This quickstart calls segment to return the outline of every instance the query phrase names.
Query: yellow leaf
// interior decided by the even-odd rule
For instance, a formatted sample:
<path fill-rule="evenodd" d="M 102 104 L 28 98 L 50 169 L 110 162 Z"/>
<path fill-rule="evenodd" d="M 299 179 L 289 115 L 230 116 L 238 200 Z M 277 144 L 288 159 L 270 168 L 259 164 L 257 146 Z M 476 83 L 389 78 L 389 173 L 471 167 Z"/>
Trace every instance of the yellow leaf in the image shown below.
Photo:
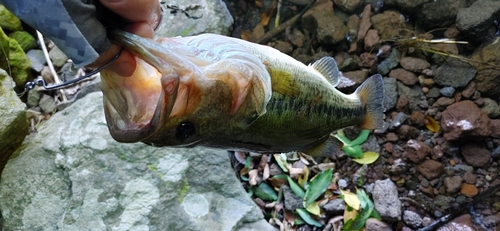
<path fill-rule="evenodd" d="M 362 157 L 361 158 L 357 158 L 353 159 L 352 160 L 360 164 L 369 164 L 373 163 L 378 159 L 379 155 L 378 153 L 369 151 L 370 152 L 364 152 Z"/>
<path fill-rule="evenodd" d="M 350 220 L 354 220 L 358 214 L 359 213 L 358 211 L 353 209 L 354 210 L 348 211 L 350 210 L 346 208 L 344 211 L 344 215 L 343 216 L 344 220 L 344 224 L 346 223 Z"/>
<path fill-rule="evenodd" d="M 311 203 L 308 207 L 307 205 L 306 210 L 312 214 L 319 216 L 320 214 L 320 208 L 317 202 L 315 202 Z"/>
<path fill-rule="evenodd" d="M 356 210 L 359 210 L 360 208 L 360 201 L 357 195 L 351 192 L 340 189 L 341 192 L 344 198 L 345 203 L 351 207 Z"/>
<path fill-rule="evenodd" d="M 438 122 L 431 117 L 427 115 L 426 114 L 424 122 L 428 130 L 429 130 L 435 133 L 439 132 L 440 128 Z"/>

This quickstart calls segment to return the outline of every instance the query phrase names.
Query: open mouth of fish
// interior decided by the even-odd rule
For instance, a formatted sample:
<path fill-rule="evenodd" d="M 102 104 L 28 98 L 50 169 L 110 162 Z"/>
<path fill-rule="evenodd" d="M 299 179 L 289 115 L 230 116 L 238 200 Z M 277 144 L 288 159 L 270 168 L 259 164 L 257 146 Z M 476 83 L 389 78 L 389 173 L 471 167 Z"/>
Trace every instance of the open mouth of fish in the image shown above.
<path fill-rule="evenodd" d="M 137 64 L 137 68 L 131 77 L 122 77 L 113 72 L 105 70 L 101 72 L 101 86 L 104 96 L 104 108 L 109 130 L 113 138 L 120 142 L 137 142 L 143 140 L 153 134 L 158 125 L 164 117 L 169 115 L 176 97 L 178 82 L 178 77 L 161 74 L 157 69 L 140 58 L 136 58 Z"/>

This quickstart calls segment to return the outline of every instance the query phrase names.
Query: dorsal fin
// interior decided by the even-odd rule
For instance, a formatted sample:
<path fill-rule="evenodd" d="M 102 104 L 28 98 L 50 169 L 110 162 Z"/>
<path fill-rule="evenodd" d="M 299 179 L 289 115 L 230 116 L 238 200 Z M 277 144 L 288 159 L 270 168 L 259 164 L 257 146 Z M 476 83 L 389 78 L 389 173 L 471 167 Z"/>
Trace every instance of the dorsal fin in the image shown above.
<path fill-rule="evenodd" d="M 329 82 L 335 87 L 339 84 L 340 80 L 340 73 L 337 64 L 333 58 L 329 56 L 326 56 L 309 65 L 310 66 L 323 75 L 327 80 Z"/>

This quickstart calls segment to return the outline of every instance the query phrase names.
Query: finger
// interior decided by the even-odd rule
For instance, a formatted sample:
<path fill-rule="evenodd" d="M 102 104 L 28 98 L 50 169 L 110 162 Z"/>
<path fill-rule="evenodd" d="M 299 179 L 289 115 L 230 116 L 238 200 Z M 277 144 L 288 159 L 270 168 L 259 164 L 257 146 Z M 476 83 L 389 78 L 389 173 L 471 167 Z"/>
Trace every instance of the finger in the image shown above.
<path fill-rule="evenodd" d="M 161 16 L 161 11 L 160 4 L 158 0 L 99 0 L 103 5 L 112 11 L 116 13 L 122 17 L 126 20 L 132 23 L 137 22 L 146 22 L 153 27 L 156 27 L 160 20 Z"/>
<path fill-rule="evenodd" d="M 121 76 L 126 77 L 131 76 L 134 72 L 136 67 L 136 63 L 135 58 L 129 51 L 123 50 L 119 57 L 109 65 L 106 69 L 114 72 Z M 94 67 L 94 68 L 102 66 L 109 62 L 120 52 L 121 47 L 113 43 L 108 50 L 101 54 L 99 58 L 93 63 L 88 67 Z"/>

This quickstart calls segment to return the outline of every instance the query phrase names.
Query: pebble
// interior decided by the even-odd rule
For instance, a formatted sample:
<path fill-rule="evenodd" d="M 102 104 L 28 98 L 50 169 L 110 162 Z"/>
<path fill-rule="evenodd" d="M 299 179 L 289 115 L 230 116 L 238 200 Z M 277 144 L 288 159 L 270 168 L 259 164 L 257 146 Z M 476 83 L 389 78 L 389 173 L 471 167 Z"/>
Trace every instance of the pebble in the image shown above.
<path fill-rule="evenodd" d="M 455 92 L 455 88 L 451 87 L 445 87 L 441 89 L 440 92 L 443 96 L 448 97 L 453 97 L 453 96 Z"/>
<path fill-rule="evenodd" d="M 445 177 L 444 180 L 444 185 L 448 194 L 453 194 L 457 192 L 461 189 L 462 179 L 460 176 L 454 176 L 450 177 Z"/>
<path fill-rule="evenodd" d="M 487 114 L 489 118 L 496 118 L 500 116 L 500 108 L 498 104 L 495 100 L 488 98 L 482 98 L 483 100 L 483 104 L 481 108 L 481 110 Z"/>
<path fill-rule="evenodd" d="M 412 139 L 408 140 L 404 148 L 405 148 L 406 156 L 409 160 L 415 163 L 419 163 L 423 161 L 428 154 L 430 154 L 431 150 L 431 149 L 428 145 L 423 142 L 418 140 L 417 140 Z"/>
<path fill-rule="evenodd" d="M 386 219 L 390 221 L 396 221 L 400 220 L 401 216 L 401 201 L 399 200 L 397 188 L 395 184 L 389 179 L 379 180 L 375 181 L 375 185 L 372 193 L 373 199 L 374 205 L 375 203 L 375 208 L 379 213 L 383 219 Z"/>
<path fill-rule="evenodd" d="M 478 194 L 478 190 L 476 186 L 472 184 L 465 183 L 461 185 L 463 186 L 462 187 L 460 191 L 461 193 L 462 194 L 468 197 L 473 197 L 477 195 Z"/>
<path fill-rule="evenodd" d="M 404 124 L 402 126 L 397 129 L 397 131 L 396 131 L 400 138 L 404 140 L 415 138 L 419 136 L 420 131 L 416 128 L 412 126 Z"/>
<path fill-rule="evenodd" d="M 427 69 L 430 67 L 430 63 L 425 60 L 419 58 L 411 57 L 403 57 L 400 62 L 401 66 L 405 69 L 409 71 L 416 72 L 421 72 L 425 69 Z"/>
<path fill-rule="evenodd" d="M 398 65 L 401 54 L 397 49 L 392 49 L 391 54 L 383 61 L 377 66 L 377 69 L 380 74 L 385 76 L 386 75 L 390 72 L 390 70 Z"/>
<path fill-rule="evenodd" d="M 496 160 L 500 159 L 500 146 L 496 147 L 498 148 L 495 148 L 491 154 L 491 157 L 495 160 Z"/>
<path fill-rule="evenodd" d="M 420 164 L 416 167 L 418 172 L 423 175 L 426 179 L 431 180 L 435 179 L 441 176 L 444 172 L 444 167 L 441 163 L 434 160 L 426 160 Z"/>
<path fill-rule="evenodd" d="M 386 223 L 377 219 L 373 218 L 370 218 L 366 220 L 365 227 L 365 231 L 392 231 L 392 228 Z"/>
<path fill-rule="evenodd" d="M 292 191 L 288 185 L 284 184 L 285 185 L 282 185 L 284 200 L 284 207 L 288 210 L 294 211 L 294 210 L 299 208 L 303 208 L 303 199 L 299 197 Z"/>
<path fill-rule="evenodd" d="M 453 198 L 448 196 L 442 195 L 438 195 L 434 198 L 433 203 L 433 204 L 445 210 L 451 207 L 451 202 L 453 202 Z"/>
<path fill-rule="evenodd" d="M 53 65 L 59 67 L 61 67 L 67 62 L 68 58 L 69 57 L 56 46 L 49 51 L 49 56 L 52 61 Z"/>
<path fill-rule="evenodd" d="M 42 111 L 49 114 L 55 112 L 57 106 L 55 101 L 54 97 L 44 94 L 43 94 L 39 102 L 39 105 Z"/>
<path fill-rule="evenodd" d="M 337 198 L 330 201 L 322 207 L 324 208 L 327 213 L 336 214 L 343 214 L 345 209 L 346 209 L 346 205 L 343 199 Z"/>
<path fill-rule="evenodd" d="M 419 214 L 410 210 L 405 210 L 403 213 L 403 219 L 406 224 L 413 228 L 417 228 L 422 226 L 422 219 Z"/>
<path fill-rule="evenodd" d="M 462 154 L 465 159 L 466 162 L 471 165 L 475 167 L 482 167 L 486 164 L 487 164 L 491 156 L 491 154 L 489 150 L 485 148 L 484 149 L 484 145 L 480 145 L 473 143 L 469 143 L 471 144 L 466 144 L 461 147 Z"/>
<path fill-rule="evenodd" d="M 45 58 L 42 50 L 36 49 L 32 49 L 34 50 L 29 50 L 26 54 L 31 63 L 31 68 L 37 72 L 41 72 L 41 70 L 45 67 L 46 63 L 46 59 Z"/>
<path fill-rule="evenodd" d="M 402 112 L 399 112 L 393 119 L 389 127 L 389 130 L 393 130 L 401 126 L 406 120 L 409 116 Z"/>
<path fill-rule="evenodd" d="M 391 70 L 389 73 L 389 77 L 392 77 L 400 81 L 404 84 L 410 86 L 416 84 L 418 80 L 417 76 L 413 73 L 402 68 L 398 68 Z"/>
<path fill-rule="evenodd" d="M 485 113 L 475 104 L 471 101 L 465 100 L 453 104 L 446 108 L 446 110 L 442 112 L 442 116 L 440 125 L 444 133 L 444 138 L 448 141 L 453 141 L 466 138 L 468 139 L 475 138 L 488 137 L 491 133 L 490 120 L 486 113 Z"/>
<path fill-rule="evenodd" d="M 466 85 L 473 79 L 477 72 L 474 67 L 467 63 L 458 59 L 454 58 L 448 58 L 443 65 L 442 65 L 435 71 L 434 81 L 438 84 L 442 86 L 448 86 L 456 88 L 468 86 Z"/>

